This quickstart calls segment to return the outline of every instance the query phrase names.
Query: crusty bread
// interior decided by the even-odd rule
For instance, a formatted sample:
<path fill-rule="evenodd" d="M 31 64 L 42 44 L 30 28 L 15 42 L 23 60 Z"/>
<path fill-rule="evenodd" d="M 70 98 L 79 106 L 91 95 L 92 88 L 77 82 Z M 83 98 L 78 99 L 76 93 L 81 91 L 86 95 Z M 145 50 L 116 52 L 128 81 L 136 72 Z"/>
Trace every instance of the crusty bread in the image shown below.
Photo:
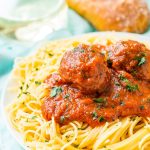
<path fill-rule="evenodd" d="M 74 9 L 76 11 L 82 16 L 86 18 L 96 29 L 104 31 L 112 30 L 117 31 L 124 31 L 129 32 L 142 33 L 146 31 L 149 25 L 149 10 L 147 5 L 145 1 L 143 0 L 66 0 L 70 8 Z"/>

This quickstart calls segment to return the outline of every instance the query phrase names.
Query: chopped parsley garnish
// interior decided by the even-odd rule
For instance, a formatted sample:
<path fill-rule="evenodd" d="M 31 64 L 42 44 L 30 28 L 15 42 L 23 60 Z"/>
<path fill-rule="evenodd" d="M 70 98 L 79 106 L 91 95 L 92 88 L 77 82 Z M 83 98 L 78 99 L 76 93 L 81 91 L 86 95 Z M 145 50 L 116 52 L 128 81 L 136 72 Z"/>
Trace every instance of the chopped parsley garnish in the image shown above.
<path fill-rule="evenodd" d="M 97 110 L 100 110 L 102 106 L 100 105 L 102 104 L 98 104 L 96 107 Z"/>
<path fill-rule="evenodd" d="M 17 98 L 21 98 L 19 97 L 23 94 L 21 93 L 17 96 Z"/>
<path fill-rule="evenodd" d="M 31 119 L 33 119 L 37 118 L 37 116 L 32 116 Z"/>
<path fill-rule="evenodd" d="M 41 83 L 41 81 L 35 81 L 36 86 L 37 85 L 40 85 Z"/>
<path fill-rule="evenodd" d="M 22 86 L 26 83 L 22 82 L 21 82 Z"/>
<path fill-rule="evenodd" d="M 93 119 L 97 119 L 98 117 L 97 113 L 96 112 L 92 112 L 92 117 Z"/>
<path fill-rule="evenodd" d="M 77 148 L 78 148 L 79 145 L 76 145 L 75 143 L 74 147 Z"/>
<path fill-rule="evenodd" d="M 88 75 L 84 72 L 82 70 L 81 74 L 84 79 L 88 79 Z"/>
<path fill-rule="evenodd" d="M 105 103 L 107 101 L 103 98 L 97 98 L 93 100 L 97 103 Z"/>
<path fill-rule="evenodd" d="M 49 56 L 53 56 L 53 54 L 49 53 L 48 54 Z"/>
<path fill-rule="evenodd" d="M 30 88 L 29 87 L 28 83 L 27 85 L 26 83 L 26 89 Z"/>
<path fill-rule="evenodd" d="M 139 90 L 139 89 L 138 85 L 134 85 L 130 84 L 129 80 L 123 76 L 121 75 L 119 76 L 120 80 L 121 80 L 126 83 L 127 83 L 126 88 L 129 92 L 135 92 L 133 91 Z"/>
<path fill-rule="evenodd" d="M 145 64 L 146 60 L 145 57 L 142 57 L 139 62 L 138 65 L 139 66 L 140 66 L 144 64 Z"/>
<path fill-rule="evenodd" d="M 22 82 L 20 88 L 21 92 L 23 90 L 24 82 Z M 27 83 L 27 85 L 28 85 L 28 84 Z"/>
<path fill-rule="evenodd" d="M 62 88 L 60 87 L 55 87 L 53 88 L 52 89 L 50 95 L 50 97 L 54 97 L 58 94 L 62 92 Z"/>
<path fill-rule="evenodd" d="M 66 108 L 68 108 L 69 104 L 67 102 L 66 104 Z"/>
<path fill-rule="evenodd" d="M 120 105 L 123 106 L 125 105 L 125 102 L 124 101 L 120 101 Z"/>
<path fill-rule="evenodd" d="M 85 126 L 77 129 L 82 130 L 83 130 L 87 128 L 87 126 Z"/>
<path fill-rule="evenodd" d="M 120 83 L 119 82 L 115 82 L 116 87 L 117 86 L 120 86 Z"/>
<path fill-rule="evenodd" d="M 129 82 L 129 80 L 122 75 L 119 76 L 120 80 L 122 80 L 124 82 Z"/>
<path fill-rule="evenodd" d="M 82 49 L 79 51 L 82 53 L 84 53 L 84 50 Z"/>
<path fill-rule="evenodd" d="M 113 97 L 116 98 L 120 97 L 120 94 L 118 93 Z"/>
<path fill-rule="evenodd" d="M 140 110 L 144 110 L 145 107 L 142 105 L 140 106 Z"/>
<path fill-rule="evenodd" d="M 127 83 L 126 88 L 129 92 L 133 92 L 137 90 L 139 90 L 138 85 L 134 85 L 128 84 Z"/>
<path fill-rule="evenodd" d="M 23 87 L 21 85 L 20 90 L 23 90 Z"/>
<path fill-rule="evenodd" d="M 45 140 L 45 142 L 49 142 L 49 140 Z"/>
<path fill-rule="evenodd" d="M 144 64 L 145 64 L 146 60 L 144 52 L 143 54 L 142 52 L 141 56 L 134 57 L 136 58 L 134 59 L 138 61 L 138 64 L 136 65 L 140 66 Z"/>
<path fill-rule="evenodd" d="M 100 116 L 98 120 L 100 121 L 98 122 L 103 122 L 105 120 L 103 116 Z"/>
<path fill-rule="evenodd" d="M 63 116 L 61 116 L 60 119 L 60 123 L 63 123 L 65 121 L 65 117 Z"/>
<path fill-rule="evenodd" d="M 133 76 L 137 74 L 137 71 L 136 70 L 132 70 L 131 73 Z"/>
<path fill-rule="evenodd" d="M 35 79 L 30 79 L 30 82 L 33 82 L 34 80 Z"/>
<path fill-rule="evenodd" d="M 133 121 L 135 121 L 136 118 L 134 117 L 130 119 Z"/>
<path fill-rule="evenodd" d="M 115 106 L 115 105 L 111 105 L 111 106 L 114 110 Z"/>
<path fill-rule="evenodd" d="M 25 91 L 26 92 L 21 92 L 26 95 L 27 94 L 31 94 L 29 92 Z"/>
<path fill-rule="evenodd" d="M 73 52 L 76 52 L 80 50 L 80 47 L 78 46 L 73 48 Z"/>
<path fill-rule="evenodd" d="M 29 94 L 31 94 L 27 91 L 29 87 L 29 85 L 24 83 L 25 82 L 20 83 L 23 84 L 18 88 L 20 88 L 20 92 L 18 96 L 17 95 L 18 98 L 21 97 L 22 94 L 26 94 L 24 95 Z"/>
<path fill-rule="evenodd" d="M 69 96 L 71 95 L 67 94 L 63 97 L 66 99 L 70 97 Z"/>
<path fill-rule="evenodd" d="M 148 97 L 147 102 L 150 102 L 150 98 L 149 99 Z"/>
<path fill-rule="evenodd" d="M 109 59 L 107 59 L 107 63 L 108 67 L 111 67 L 112 65 L 112 61 Z"/>

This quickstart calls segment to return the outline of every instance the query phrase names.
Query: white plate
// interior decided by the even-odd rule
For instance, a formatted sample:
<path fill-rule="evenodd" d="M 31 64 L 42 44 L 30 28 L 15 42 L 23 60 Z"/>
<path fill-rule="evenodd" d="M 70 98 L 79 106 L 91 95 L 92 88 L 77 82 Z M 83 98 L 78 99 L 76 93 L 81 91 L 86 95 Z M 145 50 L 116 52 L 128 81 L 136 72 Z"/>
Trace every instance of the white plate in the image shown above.
<path fill-rule="evenodd" d="M 4 86 L 1 99 L 2 100 L 1 107 L 2 113 L 6 124 L 9 130 L 13 136 L 21 146 L 25 149 L 27 149 L 20 134 L 14 130 L 14 129 L 11 125 L 9 121 L 9 119 L 7 114 L 5 110 L 6 106 L 8 106 L 12 101 L 12 100 L 16 98 L 17 94 L 17 93 L 14 92 L 9 90 L 10 87 L 14 87 L 18 86 L 16 84 L 17 82 L 13 79 L 11 73 L 10 75 L 5 86 Z M 150 43 L 150 37 L 143 36 L 136 34 L 128 33 L 124 33 L 108 32 L 98 32 L 94 33 L 86 34 L 86 35 L 87 36 L 94 35 L 98 36 L 97 35 L 101 38 L 108 37 L 113 37 L 113 39 L 131 39 L 136 40 L 140 42 L 147 43 L 147 44 Z M 75 38 L 82 38 L 85 34 L 83 35 L 72 37 Z"/>

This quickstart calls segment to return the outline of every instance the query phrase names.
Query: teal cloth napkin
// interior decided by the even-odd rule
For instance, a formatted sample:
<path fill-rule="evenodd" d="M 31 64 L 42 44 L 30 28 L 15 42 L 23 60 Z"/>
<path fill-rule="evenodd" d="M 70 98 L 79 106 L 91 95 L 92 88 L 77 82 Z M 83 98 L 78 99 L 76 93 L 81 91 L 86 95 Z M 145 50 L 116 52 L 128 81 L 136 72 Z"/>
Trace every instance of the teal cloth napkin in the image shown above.
<path fill-rule="evenodd" d="M 12 68 L 13 67 L 14 59 L 19 56 L 23 56 L 28 55 L 28 54 L 36 49 L 38 49 L 37 48 L 39 44 L 37 43 L 31 44 L 33 43 L 23 43 L 0 36 L 0 92 L 4 85 L 4 82 L 7 78 L 8 74 Z M 96 31 L 88 22 L 71 10 L 69 10 L 68 13 L 68 24 L 67 28 L 63 29 L 60 30 L 53 33 L 48 36 L 42 41 L 39 43 L 44 42 L 51 40 L 63 38 L 70 37 L 74 35 L 91 32 L 95 32 Z M 1 112 L 0 114 L 0 150 L 2 149 L 5 150 L 20 150 L 22 149 L 13 138 L 5 126 L 4 121 L 2 118 Z M 150 37 L 150 29 L 149 31 L 144 34 Z"/>

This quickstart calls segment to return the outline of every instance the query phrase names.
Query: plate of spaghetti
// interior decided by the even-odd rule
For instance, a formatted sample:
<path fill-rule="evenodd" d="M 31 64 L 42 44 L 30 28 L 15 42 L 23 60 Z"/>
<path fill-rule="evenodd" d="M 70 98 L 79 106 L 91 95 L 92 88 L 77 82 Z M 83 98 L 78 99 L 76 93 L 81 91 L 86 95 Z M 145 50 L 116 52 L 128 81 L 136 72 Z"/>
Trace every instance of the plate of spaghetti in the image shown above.
<path fill-rule="evenodd" d="M 53 41 L 44 46 L 33 54 L 24 58 L 19 58 L 10 76 L 2 95 L 2 108 L 6 123 L 12 134 L 21 145 L 26 149 L 77 150 L 140 150 L 146 150 L 150 149 L 150 49 L 149 38 L 135 34 L 110 32 L 102 32 L 98 33 L 87 34 L 67 39 Z"/>

